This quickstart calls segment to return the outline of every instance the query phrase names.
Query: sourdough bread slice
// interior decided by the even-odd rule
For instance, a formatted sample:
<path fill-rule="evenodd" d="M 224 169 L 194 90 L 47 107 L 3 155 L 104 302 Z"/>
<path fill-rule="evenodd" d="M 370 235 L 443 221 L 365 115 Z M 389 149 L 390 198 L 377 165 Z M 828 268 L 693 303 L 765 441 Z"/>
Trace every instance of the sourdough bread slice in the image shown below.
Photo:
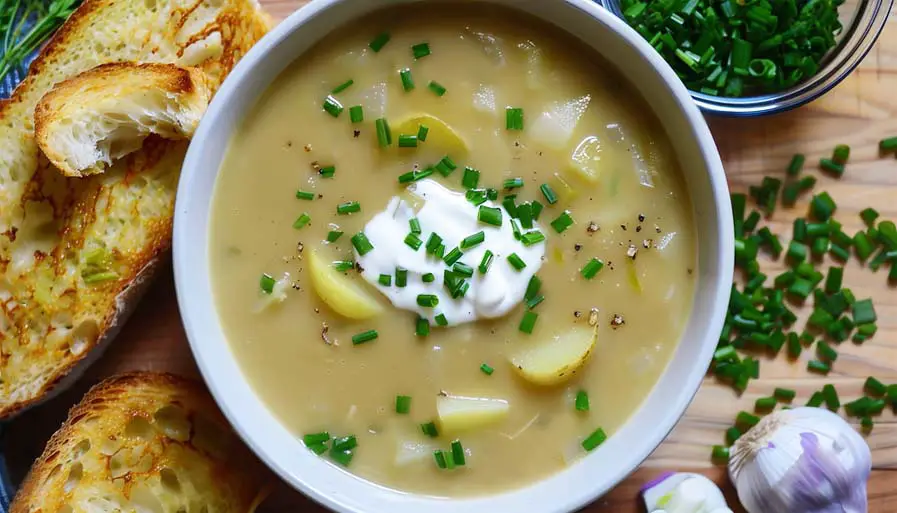
<path fill-rule="evenodd" d="M 36 140 L 44 155 L 65 175 L 76 177 L 99 173 L 115 161 L 141 148 L 145 139 L 153 133 L 167 139 L 190 139 L 209 103 L 211 93 L 201 71 L 172 64 L 120 62 L 101 65 L 59 83 L 38 102 L 34 115 Z"/>
<path fill-rule="evenodd" d="M 139 372 L 112 377 L 92 388 L 70 412 L 67 420 L 48 442 L 42 455 L 36 460 L 11 506 L 10 513 L 67 512 L 113 513 L 135 511 L 150 511 L 160 513 L 250 513 L 263 497 L 268 475 L 233 432 L 201 384 L 174 375 Z"/>
<path fill-rule="evenodd" d="M 213 92 L 234 64 L 268 29 L 269 21 L 255 0 L 85 0 L 45 47 L 9 101 L 0 103 L 0 418 L 5 418 L 70 383 L 111 339 L 140 294 L 158 259 L 169 249 L 175 191 L 187 143 L 149 136 L 140 150 L 116 162 L 102 174 L 80 179 L 67 179 L 40 153 L 32 130 L 35 105 L 55 84 L 105 63 L 125 61 L 171 63 L 202 70 Z"/>

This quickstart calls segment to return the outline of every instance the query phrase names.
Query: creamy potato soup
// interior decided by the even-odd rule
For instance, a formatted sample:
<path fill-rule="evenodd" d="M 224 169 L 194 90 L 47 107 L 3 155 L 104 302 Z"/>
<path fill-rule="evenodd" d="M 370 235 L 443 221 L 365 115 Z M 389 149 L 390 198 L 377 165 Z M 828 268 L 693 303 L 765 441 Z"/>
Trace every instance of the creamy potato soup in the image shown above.
<path fill-rule="evenodd" d="M 694 293 L 695 235 L 689 204 L 670 145 L 643 99 L 593 52 L 553 28 L 513 12 L 468 4 L 435 7 L 431 4 L 386 11 L 339 30 L 290 65 L 263 95 L 232 139 L 217 182 L 212 214 L 211 267 L 220 320 L 247 379 L 272 411 L 312 453 L 369 480 L 402 490 L 445 496 L 475 495 L 523 486 L 556 472 L 597 448 L 627 421 L 663 373 L 685 325 Z"/>

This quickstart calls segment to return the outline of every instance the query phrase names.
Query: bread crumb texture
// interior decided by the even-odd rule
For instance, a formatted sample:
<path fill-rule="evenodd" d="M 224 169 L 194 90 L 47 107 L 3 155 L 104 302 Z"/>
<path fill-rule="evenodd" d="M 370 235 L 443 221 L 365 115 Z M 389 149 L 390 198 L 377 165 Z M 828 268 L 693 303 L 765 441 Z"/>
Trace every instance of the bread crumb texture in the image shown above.
<path fill-rule="evenodd" d="M 116 376 L 97 385 L 70 411 L 68 419 L 49 441 L 43 453 L 33 466 L 11 506 L 10 513 L 111 513 L 136 511 L 158 513 L 245 513 L 253 511 L 263 497 L 268 475 L 232 431 L 201 384 L 174 375 L 140 372 Z"/>
<path fill-rule="evenodd" d="M 201 69 L 212 92 L 236 62 L 267 30 L 270 23 L 255 0 L 85 0 L 31 65 L 31 71 L 9 100 L 0 103 L 0 346 L 0 418 L 5 418 L 46 396 L 68 373 L 75 375 L 92 350 L 114 333 L 138 294 L 142 278 L 169 247 L 175 190 L 187 143 L 148 137 L 142 149 L 116 162 L 105 173 L 81 179 L 66 179 L 40 153 L 32 131 L 35 104 L 57 83 L 104 63 L 124 61 L 170 63 Z"/>

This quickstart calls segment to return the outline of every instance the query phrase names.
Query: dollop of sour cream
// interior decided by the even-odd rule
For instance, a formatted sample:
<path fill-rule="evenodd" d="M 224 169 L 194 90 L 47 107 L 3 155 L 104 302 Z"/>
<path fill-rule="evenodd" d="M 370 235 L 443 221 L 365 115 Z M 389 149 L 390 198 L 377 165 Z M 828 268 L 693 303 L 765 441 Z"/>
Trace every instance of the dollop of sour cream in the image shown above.
<path fill-rule="evenodd" d="M 504 316 L 523 300 L 529 280 L 541 267 L 545 250 L 544 241 L 527 247 L 515 237 L 509 216 L 503 208 L 501 227 L 478 222 L 479 207 L 468 201 L 464 194 L 452 191 L 433 180 L 424 179 L 409 186 L 408 192 L 423 203 L 418 210 L 401 196 L 391 198 L 385 210 L 373 216 L 364 228 L 364 233 L 375 248 L 362 256 L 356 252 L 356 260 L 363 269 L 362 276 L 388 298 L 395 307 L 415 312 L 434 324 L 438 315 L 443 314 L 449 326 L 484 319 Z M 464 238 L 484 231 L 485 240 L 477 246 L 464 250 L 459 260 L 474 269 L 473 277 L 467 278 L 469 288 L 463 297 L 455 299 L 443 285 L 444 271 L 450 269 L 443 260 L 427 252 L 426 243 L 432 233 L 439 234 L 445 247 L 445 255 L 458 246 Z M 410 231 L 409 221 L 416 217 L 423 231 L 418 237 L 424 242 L 416 251 L 403 242 Z M 438 296 L 438 304 L 432 308 L 419 306 L 417 299 L 422 294 Z M 478 269 L 487 249 L 494 254 L 491 265 L 484 275 Z M 407 269 L 407 286 L 396 287 L 395 278 L 397 268 Z M 518 271 L 507 259 L 514 252 L 527 265 Z M 391 283 L 388 287 L 379 282 L 380 274 L 392 276 Z M 423 276 L 431 272 L 435 278 L 431 283 L 424 282 Z M 498 208 L 497 204 L 487 200 L 482 206 Z M 532 230 L 542 230 L 534 220 Z"/>

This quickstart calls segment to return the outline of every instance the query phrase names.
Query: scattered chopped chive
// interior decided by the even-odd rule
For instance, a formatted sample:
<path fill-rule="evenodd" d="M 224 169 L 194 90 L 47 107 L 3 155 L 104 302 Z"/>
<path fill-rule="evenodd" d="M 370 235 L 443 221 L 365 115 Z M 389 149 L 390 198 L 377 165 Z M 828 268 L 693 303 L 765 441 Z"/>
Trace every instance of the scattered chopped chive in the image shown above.
<path fill-rule="evenodd" d="M 796 202 L 800 193 L 800 186 L 799 182 L 788 182 L 784 187 L 782 193 L 782 201 L 785 206 L 793 206 Z"/>
<path fill-rule="evenodd" d="M 485 235 L 484 231 L 480 231 L 463 239 L 460 243 L 460 249 L 468 249 L 476 246 L 485 241 Z"/>
<path fill-rule="evenodd" d="M 853 320 L 857 325 L 861 325 L 874 323 L 877 319 L 877 316 L 871 299 L 865 299 L 854 302 L 852 309 Z"/>
<path fill-rule="evenodd" d="M 440 313 L 441 314 L 436 315 L 434 319 L 435 319 L 437 325 L 439 326 L 443 326 L 443 327 L 448 325 L 448 321 L 446 316 L 444 314 Z"/>
<path fill-rule="evenodd" d="M 341 231 L 337 231 L 333 230 L 335 231 L 329 231 L 326 238 L 327 242 L 333 243 L 334 242 L 338 240 L 338 239 L 345 233 Z"/>
<path fill-rule="evenodd" d="M 757 416 L 750 413 L 744 411 L 740 411 L 736 417 L 736 424 L 740 426 L 753 427 L 760 422 L 760 418 Z"/>
<path fill-rule="evenodd" d="M 843 267 L 833 266 L 829 268 L 824 287 L 826 293 L 831 294 L 838 292 L 841 288 L 843 276 Z"/>
<path fill-rule="evenodd" d="M 824 397 L 821 391 L 817 391 L 812 394 L 810 398 L 806 404 L 806 406 L 811 407 L 817 407 L 821 406 L 824 402 Z"/>
<path fill-rule="evenodd" d="M 478 221 L 482 223 L 494 226 L 502 226 L 502 216 L 500 208 L 489 207 L 484 205 L 479 207 L 478 214 Z"/>
<path fill-rule="evenodd" d="M 465 192 L 465 197 L 469 202 L 475 206 L 478 206 L 486 202 L 487 198 L 486 195 L 486 191 L 482 189 L 470 189 Z"/>
<path fill-rule="evenodd" d="M 384 286 L 391 286 L 392 282 L 392 276 L 388 274 L 380 274 L 378 277 L 378 283 L 379 283 Z"/>
<path fill-rule="evenodd" d="M 455 247 L 448 254 L 447 253 L 443 259 L 447 266 L 452 266 L 463 256 L 463 252 L 459 248 Z"/>
<path fill-rule="evenodd" d="M 405 68 L 401 70 L 400 69 L 399 73 L 403 88 L 407 92 L 413 90 L 415 86 L 410 68 Z"/>
<path fill-rule="evenodd" d="M 791 389 L 779 388 L 775 388 L 773 395 L 777 399 L 784 402 L 789 402 L 793 400 L 796 396 L 796 391 Z"/>
<path fill-rule="evenodd" d="M 487 199 L 492 200 L 496 200 L 498 197 L 498 190 L 494 188 L 488 188 L 486 189 Z"/>
<path fill-rule="evenodd" d="M 342 105 L 337 99 L 332 96 L 328 95 L 325 99 L 323 103 L 323 109 L 328 113 L 335 118 L 339 116 L 344 109 Z"/>
<path fill-rule="evenodd" d="M 805 156 L 802 154 L 795 154 L 789 164 L 787 168 L 787 172 L 788 176 L 795 177 L 799 175 L 805 161 Z"/>
<path fill-rule="evenodd" d="M 397 267 L 395 271 L 395 281 L 396 287 L 407 287 L 407 277 L 408 273 L 407 269 Z"/>
<path fill-rule="evenodd" d="M 534 200 L 529 203 L 531 205 L 532 215 L 532 220 L 538 220 L 539 217 L 544 207 L 538 200 Z"/>
<path fill-rule="evenodd" d="M 318 432 L 320 433 L 307 434 L 303 436 L 303 443 L 307 446 L 326 443 L 330 441 L 330 434 L 327 432 Z"/>
<path fill-rule="evenodd" d="M 431 283 L 435 281 L 435 275 L 432 273 L 426 273 L 422 275 L 422 281 L 425 283 Z"/>
<path fill-rule="evenodd" d="M 462 262 L 456 262 L 453 267 L 453 271 L 460 276 L 469 278 L 473 276 L 474 272 L 474 269 L 468 265 Z"/>
<path fill-rule="evenodd" d="M 353 345 L 357 345 L 365 343 L 374 340 L 378 338 L 378 332 L 375 330 L 367 330 L 369 331 L 362 332 L 352 336 L 352 341 Z"/>
<path fill-rule="evenodd" d="M 342 203 L 337 206 L 337 214 L 344 215 L 360 212 L 361 208 L 359 203 L 356 201 L 350 201 L 348 202 Z"/>
<path fill-rule="evenodd" d="M 329 453 L 329 457 L 334 461 L 345 467 L 348 467 L 352 460 L 354 456 L 353 450 L 337 451 L 331 450 Z"/>
<path fill-rule="evenodd" d="M 844 171 L 844 165 L 835 161 L 831 159 L 824 158 L 820 160 L 820 168 L 825 171 L 827 171 L 837 176 L 843 175 Z"/>
<path fill-rule="evenodd" d="M 418 130 L 417 137 L 419 142 L 425 142 L 427 138 L 429 130 L 429 129 L 426 125 L 420 124 Z"/>
<path fill-rule="evenodd" d="M 879 142 L 879 147 L 881 151 L 886 152 L 897 150 L 897 137 L 891 137 L 883 139 Z"/>
<path fill-rule="evenodd" d="M 424 57 L 430 55 L 431 51 L 428 43 L 419 43 L 411 47 L 413 56 L 416 60 Z"/>
<path fill-rule="evenodd" d="M 517 188 L 520 188 L 524 186 L 524 182 L 522 178 L 511 178 L 513 179 L 508 179 L 503 182 L 503 188 L 509 190 Z"/>
<path fill-rule="evenodd" d="M 437 437 L 439 433 L 436 424 L 433 422 L 427 422 L 429 423 L 424 423 L 420 425 L 422 433 L 430 437 Z"/>
<path fill-rule="evenodd" d="M 464 466 L 466 463 L 464 450 L 460 440 L 455 440 L 451 442 L 451 451 L 453 460 L 456 465 L 460 466 Z"/>
<path fill-rule="evenodd" d="M 438 83 L 434 81 L 429 81 L 428 87 L 433 93 L 440 97 L 444 95 L 447 91 L 445 87 Z"/>
<path fill-rule="evenodd" d="M 736 427 L 729 427 L 726 432 L 726 441 L 728 445 L 732 445 L 741 437 L 743 433 Z"/>
<path fill-rule="evenodd" d="M 768 411 L 774 409 L 777 404 L 777 399 L 774 397 L 764 397 L 758 398 L 755 402 L 755 411 Z"/>
<path fill-rule="evenodd" d="M 874 250 L 873 244 L 866 233 L 860 230 L 853 238 L 853 245 L 857 256 L 859 260 L 864 261 L 871 255 Z"/>
<path fill-rule="evenodd" d="M 296 197 L 297 199 L 306 200 L 314 200 L 315 196 L 315 194 L 316 193 L 299 190 L 296 193 Z"/>
<path fill-rule="evenodd" d="M 789 244 L 788 249 L 786 253 L 786 257 L 795 263 L 799 263 L 804 261 L 807 257 L 809 252 L 808 247 L 804 244 L 793 239 Z"/>
<path fill-rule="evenodd" d="M 350 435 L 342 437 L 335 438 L 332 440 L 331 449 L 334 451 L 345 451 L 353 449 L 357 446 L 357 438 L 353 435 Z"/>
<path fill-rule="evenodd" d="M 369 43 L 369 47 L 375 52 L 379 52 L 389 41 L 391 36 L 388 32 L 384 32 L 379 34 Z"/>
<path fill-rule="evenodd" d="M 558 199 L 556 194 L 549 184 L 545 183 L 540 186 L 540 189 L 547 202 L 551 205 L 557 203 Z"/>
<path fill-rule="evenodd" d="M 523 130 L 524 126 L 524 116 L 522 108 L 506 107 L 506 126 L 507 130 Z"/>
<path fill-rule="evenodd" d="M 850 153 L 850 146 L 843 144 L 839 144 L 835 146 L 833 152 L 833 156 L 832 160 L 842 165 L 846 163 L 849 157 Z"/>
<path fill-rule="evenodd" d="M 359 255 L 363 256 L 375 248 L 363 232 L 359 232 L 350 239 L 354 247 L 359 254 Z"/>
<path fill-rule="evenodd" d="M 583 411 L 581 412 L 589 411 L 590 405 L 589 398 L 587 392 L 583 390 L 579 390 L 576 395 L 574 403 L 576 411 Z"/>
<path fill-rule="evenodd" d="M 507 258 L 508 262 L 513 266 L 515 270 L 520 271 L 526 267 L 526 263 L 515 253 L 511 253 Z"/>
<path fill-rule="evenodd" d="M 412 397 L 404 395 L 396 395 L 395 408 L 396 413 L 401 414 L 407 414 L 410 412 L 411 402 Z"/>
<path fill-rule="evenodd" d="M 841 261 L 846 261 L 849 257 L 849 251 L 841 246 L 833 243 L 830 247 L 829 252 L 833 257 Z"/>
<path fill-rule="evenodd" d="M 581 270 L 581 275 L 585 278 L 589 280 L 593 279 L 597 274 L 604 266 L 603 261 L 597 258 L 593 257 Z"/>
<path fill-rule="evenodd" d="M 438 296 L 431 294 L 419 294 L 416 299 L 418 305 L 426 308 L 432 308 L 436 307 L 439 303 Z"/>
<path fill-rule="evenodd" d="M 311 220 L 310 216 L 307 212 L 301 214 L 294 222 L 291 226 L 295 229 L 300 229 L 306 226 Z"/>
<path fill-rule="evenodd" d="M 526 202 L 516 206 L 516 217 L 522 228 L 529 229 L 533 228 L 533 222 L 532 203 Z"/>
<path fill-rule="evenodd" d="M 880 215 L 878 211 L 872 208 L 866 208 L 859 213 L 861 218 L 867 226 L 872 227 Z"/>
<path fill-rule="evenodd" d="M 345 90 L 354 84 L 354 80 L 350 79 L 345 82 L 337 86 L 331 90 L 331 94 L 337 94 Z"/>
<path fill-rule="evenodd" d="M 318 171 L 319 175 L 323 178 L 332 178 L 335 174 L 335 166 L 327 166 L 321 167 Z"/>
<path fill-rule="evenodd" d="M 599 446 L 605 441 L 607 440 L 607 436 L 602 428 L 598 428 L 586 438 L 582 441 L 581 445 L 585 450 L 590 452 Z"/>
<path fill-rule="evenodd" d="M 533 309 L 545 299 L 544 295 L 538 295 L 531 298 L 526 301 L 526 307 L 529 309 Z"/>
<path fill-rule="evenodd" d="M 478 184 L 480 176 L 480 172 L 474 168 L 470 167 L 465 167 L 462 177 L 462 185 L 467 189 L 475 189 Z"/>
<path fill-rule="evenodd" d="M 424 337 L 428 336 L 430 332 L 430 324 L 427 318 L 419 317 L 416 322 L 416 327 L 415 332 L 417 336 Z"/>
<path fill-rule="evenodd" d="M 869 376 L 864 384 L 864 389 L 868 391 L 871 395 L 882 396 L 887 393 L 887 386 L 880 381 L 874 377 Z"/>
<path fill-rule="evenodd" d="M 494 256 L 490 250 L 486 250 L 480 263 L 478 267 L 480 274 L 485 274 L 489 269 L 492 263 Z"/>
<path fill-rule="evenodd" d="M 433 454 L 434 458 L 436 464 L 439 469 L 448 469 L 450 460 L 450 453 L 447 454 L 444 450 L 434 450 Z"/>
<path fill-rule="evenodd" d="M 419 219 L 415 218 L 409 219 L 409 224 L 410 232 L 419 235 L 422 233 L 421 227 Z"/>
<path fill-rule="evenodd" d="M 356 124 L 364 122 L 364 113 L 362 105 L 356 105 L 349 108 L 349 114 L 351 123 Z"/>
<path fill-rule="evenodd" d="M 551 225 L 557 233 L 562 233 L 575 223 L 570 213 L 570 211 L 565 211 L 554 220 L 550 223 Z"/>
<path fill-rule="evenodd" d="M 260 278 L 260 287 L 263 292 L 267 294 L 271 294 L 276 281 L 270 274 L 264 273 Z"/>
<path fill-rule="evenodd" d="M 539 231 L 535 230 L 524 233 L 521 236 L 521 241 L 526 247 L 545 241 L 546 239 L 543 233 Z"/>
<path fill-rule="evenodd" d="M 306 444 L 307 448 L 308 448 L 317 455 L 321 455 L 326 452 L 327 452 L 328 448 L 326 442 L 312 444 L 310 445 Z"/>
<path fill-rule="evenodd" d="M 517 240 L 521 239 L 522 232 L 519 221 L 516 219 L 511 219 L 510 222 L 512 229 L 513 236 Z"/>
<path fill-rule="evenodd" d="M 820 221 L 827 221 L 837 209 L 837 205 L 827 192 L 823 192 L 814 196 L 810 204 L 810 210 L 814 217 Z"/>
<path fill-rule="evenodd" d="M 385 118 L 380 118 L 375 121 L 375 125 L 378 141 L 379 147 L 384 147 L 388 146 L 392 144 L 392 137 L 390 128 L 388 122 Z"/>
<path fill-rule="evenodd" d="M 831 368 L 829 364 L 821 361 L 815 360 L 810 360 L 807 364 L 807 370 L 813 372 L 827 374 L 830 372 Z"/>
<path fill-rule="evenodd" d="M 435 252 L 438 247 L 442 242 L 442 238 L 437 234 L 433 231 L 427 241 L 426 246 L 427 253 L 432 254 Z"/>
<path fill-rule="evenodd" d="M 831 410 L 838 410 L 841 405 L 837 392 L 834 386 L 830 384 L 823 385 L 822 391 L 823 397 L 825 401 L 826 406 Z"/>
<path fill-rule="evenodd" d="M 444 156 L 436 166 L 436 170 L 443 176 L 447 176 L 453 172 L 457 167 L 457 166 L 452 160 L 449 156 Z"/>
<path fill-rule="evenodd" d="M 528 300 L 536 296 L 540 290 L 542 283 L 541 279 L 537 275 L 533 275 L 530 279 L 527 285 L 525 292 L 524 298 Z"/>
<path fill-rule="evenodd" d="M 712 447 L 712 451 L 711 455 L 713 460 L 721 462 L 725 462 L 729 460 L 730 456 L 730 448 L 720 445 L 715 445 Z"/>
<path fill-rule="evenodd" d="M 342 260 L 332 261 L 332 266 L 339 272 L 347 272 L 355 267 L 355 262 L 353 261 Z"/>
<path fill-rule="evenodd" d="M 492 367 L 485 363 L 484 363 L 480 365 L 480 370 L 487 375 L 492 375 L 494 371 Z"/>
<path fill-rule="evenodd" d="M 398 146 L 402 148 L 413 148 L 418 146 L 418 140 L 416 135 L 400 134 L 398 138 Z"/>
<path fill-rule="evenodd" d="M 532 311 L 528 310 L 524 314 L 522 319 L 519 325 L 519 331 L 529 334 L 531 334 L 538 318 L 538 314 Z"/>
<path fill-rule="evenodd" d="M 861 420 L 861 426 L 864 430 L 868 431 L 873 429 L 874 425 L 874 421 L 869 417 L 862 417 Z"/>
<path fill-rule="evenodd" d="M 750 232 L 754 230 L 756 226 L 759 222 L 761 218 L 760 213 L 756 211 L 752 211 L 749 215 L 745 220 L 743 226 L 745 232 Z"/>

